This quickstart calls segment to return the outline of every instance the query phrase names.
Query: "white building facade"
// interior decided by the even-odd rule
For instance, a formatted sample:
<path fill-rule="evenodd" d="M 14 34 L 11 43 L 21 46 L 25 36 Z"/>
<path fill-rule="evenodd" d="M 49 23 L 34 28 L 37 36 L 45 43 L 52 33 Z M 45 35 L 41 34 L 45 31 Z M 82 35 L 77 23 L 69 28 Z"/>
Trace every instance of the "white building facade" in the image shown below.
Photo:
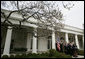
<path fill-rule="evenodd" d="M 68 43 L 74 41 L 76 44 L 79 50 L 80 49 L 84 49 L 84 29 L 81 29 L 67 25 L 66 24 L 62 30 L 61 28 L 60 32 L 58 31 L 49 30 L 45 30 L 41 28 L 37 28 L 39 27 L 33 24 L 32 23 L 36 23 L 36 21 L 32 18 L 30 18 L 28 22 L 26 22 L 22 23 L 22 29 L 16 29 L 11 26 L 1 26 L 1 44 L 2 54 L 10 54 L 12 50 L 12 49 L 17 48 L 25 48 L 28 50 L 25 52 L 33 52 L 31 53 L 43 52 L 48 51 L 50 49 L 56 49 L 56 47 L 55 43 L 56 43 L 58 37 L 60 38 L 62 37 L 64 41 Z M 19 15 L 20 14 L 15 13 L 14 14 L 13 13 L 9 19 L 13 24 L 19 26 L 19 20 L 23 18 Z M 44 36 L 40 37 L 36 37 L 38 33 L 40 35 L 47 34 Z M 9 12 L 10 11 L 3 10 L 7 15 Z M 5 21 L 4 20 L 3 16 L 2 18 L 1 16 L 1 22 Z M 31 23 L 29 23 L 30 21 Z M 34 32 L 34 36 L 33 34 Z"/>

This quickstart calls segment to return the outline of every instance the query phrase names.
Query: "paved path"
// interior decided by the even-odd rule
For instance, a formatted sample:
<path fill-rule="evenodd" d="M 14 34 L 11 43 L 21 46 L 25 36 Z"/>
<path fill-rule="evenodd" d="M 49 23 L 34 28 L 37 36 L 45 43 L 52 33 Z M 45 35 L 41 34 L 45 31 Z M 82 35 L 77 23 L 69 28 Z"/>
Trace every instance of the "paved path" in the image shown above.
<path fill-rule="evenodd" d="M 73 57 L 72 55 L 72 58 L 84 58 L 84 56 L 78 55 L 78 57 Z"/>

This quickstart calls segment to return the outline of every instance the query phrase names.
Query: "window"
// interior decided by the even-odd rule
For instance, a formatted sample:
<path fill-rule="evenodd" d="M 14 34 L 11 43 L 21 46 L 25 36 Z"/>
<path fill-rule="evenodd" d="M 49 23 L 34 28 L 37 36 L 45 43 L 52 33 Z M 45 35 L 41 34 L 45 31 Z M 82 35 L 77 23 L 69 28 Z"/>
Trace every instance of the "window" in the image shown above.
<path fill-rule="evenodd" d="M 48 39 L 48 49 L 50 49 L 50 44 L 49 43 L 50 41 Z"/>
<path fill-rule="evenodd" d="M 52 40 L 50 35 L 48 38 L 48 49 L 51 49 L 52 47 Z"/>
<path fill-rule="evenodd" d="M 10 48 L 13 49 L 14 44 L 14 40 L 12 38 L 11 43 L 11 44 Z"/>
<path fill-rule="evenodd" d="M 32 50 L 33 39 L 31 39 L 31 48 Z"/>
<path fill-rule="evenodd" d="M 37 40 L 37 50 L 38 48 L 38 38 Z"/>

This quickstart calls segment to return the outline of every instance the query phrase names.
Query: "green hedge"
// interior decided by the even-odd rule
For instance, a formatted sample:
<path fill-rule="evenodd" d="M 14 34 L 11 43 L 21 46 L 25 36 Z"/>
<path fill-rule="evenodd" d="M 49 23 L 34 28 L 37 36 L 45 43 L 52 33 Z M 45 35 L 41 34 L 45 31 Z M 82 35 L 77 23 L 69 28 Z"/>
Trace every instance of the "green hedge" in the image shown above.
<path fill-rule="evenodd" d="M 55 56 L 56 54 L 56 50 L 52 49 L 50 49 L 49 52 L 49 57 Z"/>
<path fill-rule="evenodd" d="M 78 50 L 78 55 L 84 55 L 84 50 Z"/>
<path fill-rule="evenodd" d="M 53 49 L 49 50 L 49 57 L 58 58 L 73 58 L 69 55 L 64 54 L 66 53 L 61 53 Z"/>
<path fill-rule="evenodd" d="M 3 55 L 2 58 L 9 58 L 8 55 Z"/>
<path fill-rule="evenodd" d="M 14 55 L 10 55 L 10 58 L 14 58 L 15 56 Z"/>
<path fill-rule="evenodd" d="M 19 55 L 20 54 L 14 55 L 16 56 L 10 55 L 9 59 L 10 58 L 73 58 L 69 55 L 67 55 L 64 53 L 57 52 L 56 50 L 52 49 L 50 49 L 50 50 L 44 53 L 40 53 L 42 54 L 38 53 L 37 54 L 35 53 L 31 53 Z M 7 55 L 6 57 L 8 58 Z M 4 56 L 4 55 L 3 54 L 3 56 Z M 3 58 L 3 57 L 2 56 L 2 58 Z"/>

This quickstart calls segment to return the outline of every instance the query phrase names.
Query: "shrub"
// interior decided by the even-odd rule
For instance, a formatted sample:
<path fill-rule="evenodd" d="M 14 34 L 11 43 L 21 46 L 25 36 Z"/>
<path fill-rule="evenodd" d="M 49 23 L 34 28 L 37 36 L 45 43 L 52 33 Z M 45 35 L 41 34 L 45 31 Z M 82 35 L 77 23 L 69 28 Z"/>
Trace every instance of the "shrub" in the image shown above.
<path fill-rule="evenodd" d="M 27 55 L 28 57 L 32 55 L 32 53 L 28 53 Z"/>
<path fill-rule="evenodd" d="M 34 53 L 31 53 L 19 55 L 20 54 L 15 55 L 15 58 L 73 58 L 69 55 L 64 54 L 66 53 L 61 53 L 53 49 L 51 49 L 47 52 L 39 54 L 38 52 L 38 54 Z M 10 55 L 10 58 L 14 58 L 14 55 Z M 5 56 L 5 58 L 7 57 L 9 56 Z"/>
<path fill-rule="evenodd" d="M 39 58 L 50 58 L 47 56 L 41 55 L 39 56 L 37 57 Z"/>
<path fill-rule="evenodd" d="M 32 53 L 32 57 L 35 58 L 39 56 L 35 53 Z"/>
<path fill-rule="evenodd" d="M 10 55 L 10 58 L 14 58 L 15 56 L 14 55 Z"/>
<path fill-rule="evenodd" d="M 8 55 L 3 55 L 2 58 L 9 58 Z"/>
<path fill-rule="evenodd" d="M 55 56 L 56 54 L 56 50 L 54 49 L 50 49 L 49 52 L 49 57 Z"/>
<path fill-rule="evenodd" d="M 84 55 L 84 50 L 78 50 L 78 54 L 80 55 Z"/>
<path fill-rule="evenodd" d="M 66 53 L 61 53 L 53 49 L 50 49 L 49 52 L 49 57 L 54 58 L 71 58 L 71 56 L 69 55 L 64 54 Z"/>
<path fill-rule="evenodd" d="M 38 55 L 35 53 L 29 53 L 25 56 L 28 58 L 36 58 Z"/>
<path fill-rule="evenodd" d="M 22 54 L 21 57 L 22 58 L 27 58 L 27 55 L 26 54 Z"/>
<path fill-rule="evenodd" d="M 16 53 L 15 58 L 21 58 L 21 55 L 17 54 Z"/>
<path fill-rule="evenodd" d="M 48 58 L 48 56 L 49 56 L 47 52 L 45 53 L 38 54 L 40 53 L 37 54 L 37 58 Z"/>
<path fill-rule="evenodd" d="M 49 56 L 49 53 L 47 52 L 44 53 L 45 56 Z"/>
<path fill-rule="evenodd" d="M 62 58 L 62 53 L 59 53 L 57 50 L 54 56 L 57 58 Z"/>
<path fill-rule="evenodd" d="M 42 53 L 39 55 L 44 56 L 45 56 L 45 53 Z"/>

